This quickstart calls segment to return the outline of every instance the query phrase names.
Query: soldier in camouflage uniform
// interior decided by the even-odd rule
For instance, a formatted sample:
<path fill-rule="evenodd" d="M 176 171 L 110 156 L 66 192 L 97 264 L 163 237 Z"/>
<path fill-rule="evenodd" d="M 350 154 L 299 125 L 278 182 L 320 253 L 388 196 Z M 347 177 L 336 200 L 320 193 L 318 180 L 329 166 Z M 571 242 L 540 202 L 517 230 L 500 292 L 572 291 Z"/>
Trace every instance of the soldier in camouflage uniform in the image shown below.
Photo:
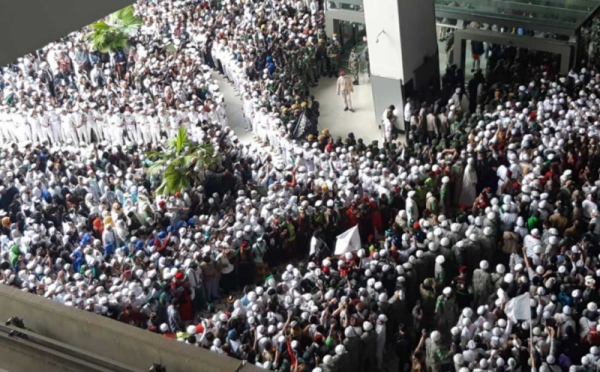
<path fill-rule="evenodd" d="M 349 64 L 351 73 L 353 77 L 353 84 L 358 86 L 359 82 L 359 71 L 360 59 L 359 55 L 356 51 L 356 50 L 355 46 L 351 51 L 349 58 Z"/>
<path fill-rule="evenodd" d="M 440 372 L 442 369 L 442 365 L 447 359 L 447 354 L 443 348 L 441 340 L 441 335 L 439 331 L 433 331 L 430 337 L 425 340 L 425 362 L 427 367 L 426 372 Z"/>
<path fill-rule="evenodd" d="M 286 125 L 287 125 L 290 120 L 291 115 L 290 114 L 289 110 L 287 107 L 283 107 L 282 110 L 280 118 L 283 124 Z"/>
<path fill-rule="evenodd" d="M 459 309 L 452 291 L 451 287 L 447 287 L 443 289 L 442 294 L 438 296 L 436 303 L 435 310 L 435 314 L 438 328 L 442 334 L 448 334 L 459 314 Z"/>
<path fill-rule="evenodd" d="M 324 26 L 321 26 L 317 31 L 317 39 L 326 39 L 327 36 L 326 33 Z"/>
<path fill-rule="evenodd" d="M 339 62 L 341 47 L 337 39 L 337 34 L 334 34 L 330 44 L 327 48 L 327 57 L 329 61 L 329 77 L 337 77 L 339 70 Z"/>
<path fill-rule="evenodd" d="M 488 271 L 489 267 L 489 263 L 485 260 L 480 262 L 480 268 L 474 270 L 473 277 L 473 286 L 474 302 L 474 306 L 479 306 L 487 304 L 488 298 L 493 292 L 494 287 L 491 274 Z"/>
<path fill-rule="evenodd" d="M 305 51 L 303 54 L 303 67 L 304 73 L 308 86 L 312 87 L 316 87 L 317 85 L 316 77 L 315 72 L 316 69 L 314 61 L 314 52 L 310 46 L 307 46 Z"/>
<path fill-rule="evenodd" d="M 315 50 L 316 71 L 317 71 L 316 75 L 317 79 L 322 76 L 326 76 L 328 72 L 327 69 L 327 47 L 325 43 L 324 39 L 319 39 L 318 44 Z"/>
<path fill-rule="evenodd" d="M 290 75 L 292 79 L 291 79 L 293 86 L 292 90 L 294 94 L 294 95 L 302 97 L 305 97 L 308 91 L 308 88 L 306 84 L 306 80 L 302 78 L 303 74 L 298 74 L 298 70 L 293 70 Z"/>

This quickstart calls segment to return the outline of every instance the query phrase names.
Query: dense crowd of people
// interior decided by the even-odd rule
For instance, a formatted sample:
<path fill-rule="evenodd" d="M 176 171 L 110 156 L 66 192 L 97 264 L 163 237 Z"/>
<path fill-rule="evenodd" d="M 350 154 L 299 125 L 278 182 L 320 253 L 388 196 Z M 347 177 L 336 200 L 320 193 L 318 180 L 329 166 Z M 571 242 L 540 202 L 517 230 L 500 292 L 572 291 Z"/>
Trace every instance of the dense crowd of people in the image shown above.
<path fill-rule="evenodd" d="M 479 101 L 466 103 L 460 86 L 445 100 L 406 103 L 403 114 L 391 108 L 384 119 L 406 123 L 406 141 L 390 137 L 383 143 L 366 143 L 358 137 L 333 138 L 326 129 L 301 141 L 292 140 L 289 125 L 306 110 L 319 111 L 308 90 L 319 76 L 337 76 L 337 42 L 323 34 L 321 5 L 316 0 L 259 2 L 140 2 L 136 10 L 145 20 L 129 51 L 105 55 L 87 51 L 78 32 L 4 69 L 1 83 L 0 130 L 3 139 L 0 176 L 0 282 L 69 306 L 92 312 L 271 370 L 286 371 L 368 371 L 396 368 L 400 371 L 595 371 L 600 365 L 599 337 L 600 222 L 598 218 L 600 73 L 584 68 L 563 77 L 544 70 L 533 74 L 529 84 L 504 86 L 502 94 L 482 95 Z M 157 155 L 180 127 L 185 125 L 195 142 L 214 145 L 216 162 L 205 169 L 192 165 L 202 183 L 165 197 L 154 192 L 162 179 L 147 174 Z M 241 144 L 228 124 L 222 95 L 211 76 L 211 67 L 225 75 L 242 96 L 247 127 L 261 144 Z M 361 243 L 336 255 L 336 237 L 357 225 Z M 515 315 L 513 300 L 526 294 L 531 319 Z"/>

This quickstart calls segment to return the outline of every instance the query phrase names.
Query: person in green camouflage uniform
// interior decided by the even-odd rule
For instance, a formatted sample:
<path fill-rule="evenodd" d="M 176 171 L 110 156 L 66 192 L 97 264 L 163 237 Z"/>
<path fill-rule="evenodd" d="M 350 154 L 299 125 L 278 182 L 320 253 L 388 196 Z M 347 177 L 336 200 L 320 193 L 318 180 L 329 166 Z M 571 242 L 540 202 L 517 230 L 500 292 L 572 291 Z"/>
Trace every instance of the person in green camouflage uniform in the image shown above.
<path fill-rule="evenodd" d="M 302 60 L 303 60 L 302 66 L 305 78 L 308 86 L 313 87 L 317 86 L 316 77 L 315 70 L 316 72 L 316 67 L 314 57 L 314 50 L 309 46 L 307 46 L 303 54 Z"/>
<path fill-rule="evenodd" d="M 319 39 L 314 53 L 315 55 L 316 71 L 317 71 L 316 75 L 317 79 L 322 76 L 326 76 L 328 72 L 327 69 L 327 47 L 325 43 L 324 39 Z"/>
<path fill-rule="evenodd" d="M 359 55 L 356 51 L 356 50 L 355 46 L 351 51 L 349 58 L 349 64 L 351 73 L 353 77 L 353 84 L 358 86 L 359 82 L 359 71 L 360 59 Z"/>
<path fill-rule="evenodd" d="M 324 26 L 321 26 L 317 31 L 317 39 L 326 39 L 327 36 L 326 33 Z"/>
<path fill-rule="evenodd" d="M 337 34 L 334 34 L 331 42 L 327 48 L 327 57 L 329 61 L 329 76 L 334 78 L 338 76 L 339 70 L 339 62 L 341 47 L 337 39 Z"/>

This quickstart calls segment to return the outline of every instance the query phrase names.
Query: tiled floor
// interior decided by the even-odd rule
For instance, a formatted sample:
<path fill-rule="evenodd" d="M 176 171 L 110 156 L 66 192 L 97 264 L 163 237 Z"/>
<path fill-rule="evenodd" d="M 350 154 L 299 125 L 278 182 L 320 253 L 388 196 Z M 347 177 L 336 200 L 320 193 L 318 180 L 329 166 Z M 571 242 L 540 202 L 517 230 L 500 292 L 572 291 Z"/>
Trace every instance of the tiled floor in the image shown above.
<path fill-rule="evenodd" d="M 333 136 L 342 136 L 344 139 L 349 132 L 353 132 L 357 138 L 363 138 L 365 143 L 369 143 L 373 140 L 382 140 L 382 132 L 378 129 L 378 125 L 374 111 L 370 80 L 366 73 L 359 76 L 360 85 L 354 87 L 355 89 L 352 99 L 353 107 L 356 112 L 344 111 L 344 105 L 343 98 L 336 95 L 336 79 L 332 78 L 322 78 L 318 87 L 314 88 L 312 93 L 320 103 L 320 108 L 321 114 L 319 122 L 319 130 L 327 128 Z"/>
<path fill-rule="evenodd" d="M 232 84 L 228 83 L 227 79 L 226 79 L 217 72 L 213 70 L 212 75 L 217 82 L 221 91 L 225 95 L 226 111 L 229 125 L 235 132 L 241 142 L 253 142 L 252 133 L 244 131 L 244 121 L 242 103 L 241 98 L 234 88 Z"/>

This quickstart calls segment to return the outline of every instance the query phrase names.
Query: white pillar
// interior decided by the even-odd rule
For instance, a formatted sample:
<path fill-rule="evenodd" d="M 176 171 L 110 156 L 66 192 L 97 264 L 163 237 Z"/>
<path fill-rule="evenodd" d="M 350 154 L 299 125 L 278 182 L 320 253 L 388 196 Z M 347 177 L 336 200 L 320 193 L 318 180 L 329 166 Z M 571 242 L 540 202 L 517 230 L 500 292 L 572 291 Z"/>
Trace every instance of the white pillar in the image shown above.
<path fill-rule="evenodd" d="M 403 110 L 404 91 L 424 91 L 430 82 L 435 82 L 439 88 L 439 65 L 434 4 L 434 0 L 381 0 L 373 1 L 365 0 L 364 9 L 366 23 L 375 114 L 378 123 L 383 112 L 390 104 L 394 104 L 398 109 Z"/>

